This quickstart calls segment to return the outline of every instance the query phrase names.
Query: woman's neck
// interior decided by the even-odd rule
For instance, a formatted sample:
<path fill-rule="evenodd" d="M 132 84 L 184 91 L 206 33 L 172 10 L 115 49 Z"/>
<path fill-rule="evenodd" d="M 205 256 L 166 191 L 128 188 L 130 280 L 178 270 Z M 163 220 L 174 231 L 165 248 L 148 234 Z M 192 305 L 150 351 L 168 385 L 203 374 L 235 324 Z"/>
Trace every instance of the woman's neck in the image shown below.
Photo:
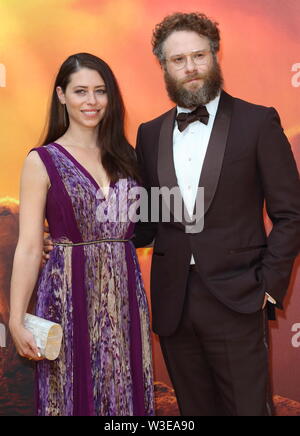
<path fill-rule="evenodd" d="M 62 145 L 78 146 L 84 148 L 88 148 L 95 149 L 98 145 L 98 127 L 93 129 L 87 128 L 83 129 L 85 128 L 70 125 L 70 126 L 63 136 L 61 137 L 59 142 L 63 143 Z"/>

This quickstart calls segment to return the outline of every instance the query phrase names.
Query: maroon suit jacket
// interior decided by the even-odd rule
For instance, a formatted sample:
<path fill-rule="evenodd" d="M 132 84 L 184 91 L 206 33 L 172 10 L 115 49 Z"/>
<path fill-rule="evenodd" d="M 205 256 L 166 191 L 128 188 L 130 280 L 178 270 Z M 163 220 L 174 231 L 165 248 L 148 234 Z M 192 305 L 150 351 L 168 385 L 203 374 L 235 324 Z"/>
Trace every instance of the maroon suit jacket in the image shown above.
<path fill-rule="evenodd" d="M 136 247 L 143 247 L 155 240 L 151 272 L 151 299 L 154 331 L 163 336 L 171 335 L 177 328 L 182 313 L 191 257 L 192 253 L 204 285 L 222 302 L 233 310 L 243 313 L 252 313 L 261 309 L 266 291 L 276 300 L 280 309 L 289 283 L 293 263 L 300 249 L 300 187 L 299 176 L 291 148 L 281 126 L 279 117 L 275 109 L 255 105 L 232 97 L 222 90 L 221 97 L 201 175 L 199 186 L 204 188 L 205 211 L 203 232 L 193 234 L 186 233 L 184 223 L 176 222 L 138 223 L 134 240 Z M 173 134 L 176 112 L 176 108 L 139 127 L 136 150 L 145 186 L 149 190 L 153 187 L 164 187 L 172 188 L 178 185 L 173 160 Z M 264 202 L 269 216 L 273 223 L 273 229 L 267 238 L 263 216 Z"/>

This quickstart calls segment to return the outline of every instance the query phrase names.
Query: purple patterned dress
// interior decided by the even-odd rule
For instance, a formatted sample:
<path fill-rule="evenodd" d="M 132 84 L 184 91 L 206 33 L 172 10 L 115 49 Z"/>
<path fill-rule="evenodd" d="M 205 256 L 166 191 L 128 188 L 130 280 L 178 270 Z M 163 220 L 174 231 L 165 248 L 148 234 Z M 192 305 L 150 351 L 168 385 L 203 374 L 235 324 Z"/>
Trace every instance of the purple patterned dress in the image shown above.
<path fill-rule="evenodd" d="M 129 189 L 138 187 L 132 179 L 121 180 L 111 185 L 109 196 L 105 198 L 101 189 L 90 174 L 68 151 L 58 144 L 53 143 L 36 149 L 47 170 L 51 184 L 47 197 L 46 214 L 52 239 L 56 245 L 39 278 L 36 315 L 62 324 L 64 336 L 61 352 L 57 360 L 52 362 L 45 360 L 37 363 L 37 415 L 42 416 L 148 416 L 154 415 L 154 403 L 151 346 L 148 307 L 134 246 L 131 241 L 134 225 L 124 213 L 133 202 L 128 195 Z M 102 219 L 106 215 L 117 219 Z"/>

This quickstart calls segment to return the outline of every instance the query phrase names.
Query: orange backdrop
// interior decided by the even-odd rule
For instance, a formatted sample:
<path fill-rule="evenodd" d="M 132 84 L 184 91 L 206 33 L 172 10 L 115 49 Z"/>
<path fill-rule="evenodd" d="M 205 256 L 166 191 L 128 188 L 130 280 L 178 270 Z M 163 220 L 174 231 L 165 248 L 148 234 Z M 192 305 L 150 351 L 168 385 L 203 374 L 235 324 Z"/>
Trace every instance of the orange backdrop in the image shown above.
<path fill-rule="evenodd" d="M 292 143 L 293 149 L 300 168 L 300 0 L 201 0 L 188 0 L 77 0 L 0 0 L 0 120 L 1 126 L 0 145 L 0 226 L 2 222 L 1 212 L 8 205 L 13 211 L 18 200 L 19 176 L 23 160 L 30 148 L 37 144 L 44 128 L 51 87 L 58 68 L 68 55 L 78 52 L 86 51 L 101 57 L 109 63 L 118 78 L 127 108 L 127 130 L 130 141 L 134 144 L 138 125 L 169 109 L 171 105 L 165 91 L 161 71 L 151 52 L 151 35 L 153 27 L 167 14 L 178 11 L 195 11 L 199 9 L 220 23 L 222 42 L 221 62 L 224 74 L 226 90 L 233 95 L 255 103 L 276 107 L 281 115 L 283 126 Z M 298 294 L 300 283 L 300 270 L 295 267 L 285 315 L 280 315 L 278 322 L 272 324 L 273 376 L 275 392 L 300 401 L 300 333 L 300 298 Z M 7 308 L 7 292 L 9 268 L 6 264 L 6 280 L 0 282 L 0 320 L 5 324 Z M 156 338 L 154 338 L 154 355 L 156 379 L 169 382 L 162 360 Z M 148 293 L 151 250 L 141 250 L 139 254 L 146 286 Z M 5 257 L 5 243 L 3 238 L 0 242 L 0 250 Z"/>

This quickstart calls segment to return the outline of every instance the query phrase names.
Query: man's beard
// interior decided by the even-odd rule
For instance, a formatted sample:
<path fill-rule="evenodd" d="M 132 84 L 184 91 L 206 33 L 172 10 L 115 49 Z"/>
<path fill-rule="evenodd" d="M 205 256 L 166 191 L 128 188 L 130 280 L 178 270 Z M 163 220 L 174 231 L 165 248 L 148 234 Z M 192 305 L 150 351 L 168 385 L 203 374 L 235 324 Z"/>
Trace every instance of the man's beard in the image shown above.
<path fill-rule="evenodd" d="M 207 104 L 217 96 L 223 85 L 223 78 L 220 66 L 216 59 L 214 57 L 214 62 L 212 68 L 208 73 L 202 74 L 197 72 L 188 76 L 183 80 L 179 81 L 171 76 L 166 70 L 164 75 L 166 87 L 169 97 L 171 100 L 181 107 L 187 108 L 191 108 Z M 184 87 L 184 83 L 188 80 L 192 80 L 194 79 L 202 79 L 204 82 L 202 86 L 193 90 L 189 90 Z"/>

